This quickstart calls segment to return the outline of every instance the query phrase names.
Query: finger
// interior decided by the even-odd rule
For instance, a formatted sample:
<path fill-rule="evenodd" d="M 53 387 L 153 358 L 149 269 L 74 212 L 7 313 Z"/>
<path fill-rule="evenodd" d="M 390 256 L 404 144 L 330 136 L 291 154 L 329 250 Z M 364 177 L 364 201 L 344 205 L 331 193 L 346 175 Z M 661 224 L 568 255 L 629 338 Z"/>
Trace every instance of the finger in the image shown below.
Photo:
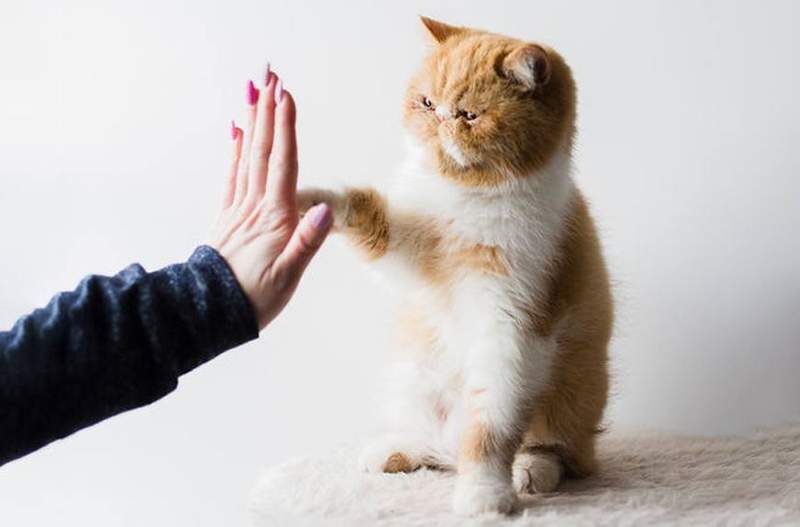
<path fill-rule="evenodd" d="M 234 198 L 234 204 L 241 203 L 244 199 L 247 191 L 248 181 L 250 152 L 251 148 L 257 109 L 257 102 L 259 98 L 259 91 L 255 86 L 252 81 L 249 80 L 247 90 L 247 124 L 245 130 L 243 142 L 243 149 L 237 177 L 237 185 Z"/>
<path fill-rule="evenodd" d="M 275 113 L 274 92 L 278 77 L 268 69 L 266 76 L 266 83 L 259 100 L 250 156 L 250 166 L 248 187 L 249 199 L 252 198 L 254 202 L 260 201 L 264 194 L 268 175 L 268 165 L 273 146 Z"/>
<path fill-rule="evenodd" d="M 233 150 L 231 163 L 225 191 L 223 199 L 223 208 L 227 208 L 231 206 L 233 202 L 236 188 L 238 169 L 241 156 L 243 133 L 241 129 L 237 127 L 233 120 L 231 123 L 231 135 L 233 142 Z"/>
<path fill-rule="evenodd" d="M 273 267 L 274 272 L 279 273 L 287 283 L 295 283 L 299 280 L 308 264 L 323 243 L 333 223 L 333 216 L 330 207 L 326 204 L 322 203 L 309 210 L 299 223 L 282 253 L 277 258 Z"/>
<path fill-rule="evenodd" d="M 295 125 L 296 121 L 296 107 L 291 94 L 283 89 L 281 80 L 275 88 L 276 113 L 275 118 L 275 135 L 272 158 L 270 160 L 270 180 L 266 190 L 266 202 L 267 210 L 294 210 L 297 183 L 298 159 Z"/>

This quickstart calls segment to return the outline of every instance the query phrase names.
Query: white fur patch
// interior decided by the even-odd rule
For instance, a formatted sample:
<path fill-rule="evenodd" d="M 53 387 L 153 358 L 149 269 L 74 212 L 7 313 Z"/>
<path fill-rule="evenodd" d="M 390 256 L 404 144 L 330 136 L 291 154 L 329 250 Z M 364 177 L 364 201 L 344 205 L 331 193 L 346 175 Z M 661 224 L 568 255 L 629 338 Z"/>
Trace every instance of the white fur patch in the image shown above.
<path fill-rule="evenodd" d="M 459 147 L 455 143 L 453 140 L 448 138 L 441 141 L 443 150 L 449 156 L 457 163 L 464 168 L 468 165 L 468 161 Z"/>

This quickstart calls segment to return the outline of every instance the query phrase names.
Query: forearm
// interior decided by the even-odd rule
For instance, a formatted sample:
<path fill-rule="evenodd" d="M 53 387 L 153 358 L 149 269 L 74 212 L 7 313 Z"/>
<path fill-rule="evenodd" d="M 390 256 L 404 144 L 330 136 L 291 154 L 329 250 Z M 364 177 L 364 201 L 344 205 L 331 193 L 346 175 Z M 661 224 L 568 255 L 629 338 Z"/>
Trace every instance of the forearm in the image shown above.
<path fill-rule="evenodd" d="M 0 333 L 0 464 L 21 456 L 57 439 L 118 413 L 155 401 L 175 388 L 178 376 L 209 360 L 223 351 L 256 337 L 258 329 L 251 306 L 222 258 L 211 248 L 201 247 L 185 262 L 148 274 L 141 266 L 133 265 L 113 277 L 92 276 L 82 281 L 77 290 L 56 296 L 48 306 L 20 319 L 10 332 Z"/>
<path fill-rule="evenodd" d="M 407 283 L 423 282 L 428 283 L 441 281 L 445 272 L 447 256 L 444 231 L 441 226 L 435 219 L 394 207 L 376 191 L 369 189 L 354 189 L 346 191 L 343 195 L 342 231 L 359 247 L 365 251 L 368 258 L 376 264 L 376 268 Z"/>
<path fill-rule="evenodd" d="M 449 234 L 445 223 L 435 218 L 393 206 L 390 202 L 373 189 L 360 189 L 350 189 L 340 193 L 312 189 L 303 191 L 298 195 L 301 207 L 324 201 L 333 205 L 335 214 L 336 230 L 345 234 L 357 247 L 361 248 L 375 268 L 391 278 L 399 278 L 404 286 L 431 285 L 445 285 L 459 272 L 464 271 L 490 275 L 504 275 L 507 271 L 507 262 L 496 246 L 467 242 Z"/>

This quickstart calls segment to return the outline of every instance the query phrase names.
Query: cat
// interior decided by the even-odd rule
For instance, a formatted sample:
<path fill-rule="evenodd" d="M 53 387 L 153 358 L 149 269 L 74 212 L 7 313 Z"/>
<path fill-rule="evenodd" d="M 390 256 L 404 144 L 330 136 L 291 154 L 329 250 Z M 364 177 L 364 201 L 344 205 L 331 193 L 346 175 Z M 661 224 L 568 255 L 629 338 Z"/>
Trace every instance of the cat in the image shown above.
<path fill-rule="evenodd" d="M 420 17 L 432 40 L 432 49 L 408 87 L 403 115 L 410 150 L 396 187 L 386 196 L 373 189 L 300 190 L 297 203 L 301 213 L 318 202 L 327 202 L 334 212 L 334 229 L 347 235 L 377 269 L 404 291 L 409 306 L 403 319 L 401 353 L 393 367 L 385 434 L 363 452 L 361 462 L 366 471 L 409 472 L 424 466 L 458 470 L 452 507 L 460 514 L 509 513 L 518 508 L 518 493 L 552 492 L 564 476 L 584 477 L 596 470 L 595 443 L 606 405 L 609 380 L 607 350 L 613 323 L 613 300 L 601 248 L 587 204 L 571 178 L 577 95 L 571 71 L 562 57 L 550 47 Z"/>

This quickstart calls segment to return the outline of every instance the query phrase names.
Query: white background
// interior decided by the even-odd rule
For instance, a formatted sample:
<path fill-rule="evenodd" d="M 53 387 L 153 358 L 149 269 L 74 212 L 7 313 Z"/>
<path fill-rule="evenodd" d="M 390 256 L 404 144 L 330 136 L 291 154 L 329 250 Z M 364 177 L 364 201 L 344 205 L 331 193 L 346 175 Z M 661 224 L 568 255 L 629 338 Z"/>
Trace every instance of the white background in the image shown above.
<path fill-rule="evenodd" d="M 424 49 L 417 13 L 553 44 L 572 64 L 580 91 L 578 178 L 599 220 L 618 300 L 618 325 L 612 348 L 615 393 L 608 416 L 611 428 L 656 428 L 703 434 L 740 433 L 797 418 L 800 413 L 800 234 L 800 143 L 798 3 L 793 1 L 615 2 L 524 1 L 512 2 L 115 2 L 2 2 L 0 19 L 0 327 L 10 327 L 18 316 L 46 302 L 57 290 L 70 289 L 87 273 L 113 273 L 135 260 L 152 269 L 186 258 L 204 238 L 220 196 L 229 150 L 229 119 L 242 116 L 245 83 L 269 59 L 298 100 L 302 179 L 305 184 L 388 182 L 402 156 L 400 117 L 404 85 Z M 0 469 L 0 524 L 7 525 L 243 525 L 246 494 L 260 467 L 346 440 L 369 430 L 368 409 L 385 348 L 390 302 L 345 243 L 332 239 L 310 269 L 293 303 L 259 340 L 223 356 L 183 378 L 177 391 L 153 405 L 109 420 Z"/>

